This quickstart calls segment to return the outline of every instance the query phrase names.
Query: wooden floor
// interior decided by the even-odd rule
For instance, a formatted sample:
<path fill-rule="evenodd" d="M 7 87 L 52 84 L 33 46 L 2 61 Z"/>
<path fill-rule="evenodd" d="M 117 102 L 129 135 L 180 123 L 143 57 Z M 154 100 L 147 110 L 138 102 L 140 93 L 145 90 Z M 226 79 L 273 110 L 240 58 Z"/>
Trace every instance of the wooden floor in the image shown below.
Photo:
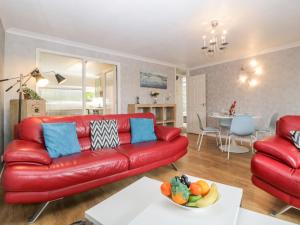
<path fill-rule="evenodd" d="M 250 162 L 252 155 L 251 153 L 243 154 L 232 154 L 230 161 L 226 161 L 226 154 L 219 151 L 216 147 L 214 138 L 208 137 L 204 139 L 201 151 L 196 151 L 195 146 L 197 137 L 194 135 L 188 135 L 190 141 L 189 152 L 187 155 L 176 163 L 181 172 L 176 172 L 169 166 L 162 167 L 147 173 L 104 186 L 88 192 L 69 197 L 51 204 L 37 221 L 35 225 L 68 225 L 77 220 L 84 218 L 84 211 L 107 198 L 143 176 L 147 176 L 159 180 L 163 180 L 179 174 L 183 173 L 243 188 L 243 194 L 242 207 L 265 214 L 269 214 L 273 210 L 277 210 L 285 204 L 251 184 Z M 0 225 L 17 225 L 26 224 L 26 218 L 37 209 L 38 205 L 8 205 L 3 203 L 2 191 L 0 191 L 1 200 L 0 203 Z M 279 218 L 300 224 L 300 211 L 295 210 L 291 210 L 279 217 Z M 119 204 L 126 204 L 125 201 Z M 116 211 L 114 216 L 118 216 Z"/>

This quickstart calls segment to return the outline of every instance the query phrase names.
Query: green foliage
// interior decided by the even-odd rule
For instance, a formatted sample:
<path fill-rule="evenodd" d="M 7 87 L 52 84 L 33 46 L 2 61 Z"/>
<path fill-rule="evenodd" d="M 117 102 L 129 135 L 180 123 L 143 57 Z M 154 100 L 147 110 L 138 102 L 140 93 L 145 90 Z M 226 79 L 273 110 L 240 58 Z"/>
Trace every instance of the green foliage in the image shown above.
<path fill-rule="evenodd" d="M 189 199 L 190 192 L 188 187 L 180 181 L 177 177 L 173 177 L 170 181 L 172 189 L 171 188 L 172 194 L 176 195 L 174 194 L 179 193 L 181 193 L 183 197 L 187 200 Z"/>
<path fill-rule="evenodd" d="M 26 86 L 23 90 L 23 93 L 26 99 L 35 100 L 42 100 L 42 98 L 33 90 L 27 87 Z"/>
<path fill-rule="evenodd" d="M 85 93 L 86 101 L 92 101 L 95 96 L 96 95 L 92 92 L 87 92 Z"/>

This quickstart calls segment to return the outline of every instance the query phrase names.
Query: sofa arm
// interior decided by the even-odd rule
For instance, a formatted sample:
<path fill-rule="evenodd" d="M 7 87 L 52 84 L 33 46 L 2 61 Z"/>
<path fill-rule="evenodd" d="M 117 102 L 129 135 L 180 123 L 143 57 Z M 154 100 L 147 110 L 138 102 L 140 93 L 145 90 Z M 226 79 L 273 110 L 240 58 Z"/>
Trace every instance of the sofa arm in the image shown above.
<path fill-rule="evenodd" d="M 291 167 L 296 169 L 300 167 L 300 153 L 291 141 L 285 139 L 278 136 L 274 136 L 260 141 L 256 141 L 254 145 L 254 148 L 259 152 L 269 155 L 273 158 L 275 158 Z"/>
<path fill-rule="evenodd" d="M 21 140 L 13 140 L 7 147 L 4 153 L 4 162 L 9 163 L 35 163 L 47 165 L 51 163 L 52 159 L 50 157 L 48 153 L 45 149 L 43 145 L 34 142 Z"/>
<path fill-rule="evenodd" d="M 156 126 L 155 128 L 155 132 L 159 140 L 167 141 L 171 141 L 177 137 L 180 136 L 181 130 L 182 129 L 172 127 L 162 126 Z"/>

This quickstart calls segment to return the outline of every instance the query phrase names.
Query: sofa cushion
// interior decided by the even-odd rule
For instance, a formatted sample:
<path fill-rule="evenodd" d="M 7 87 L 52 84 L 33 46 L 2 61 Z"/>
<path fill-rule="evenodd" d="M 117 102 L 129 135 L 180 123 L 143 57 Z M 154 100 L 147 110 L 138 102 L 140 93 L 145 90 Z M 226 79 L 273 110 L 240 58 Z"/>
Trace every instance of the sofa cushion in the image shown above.
<path fill-rule="evenodd" d="M 33 163 L 39 164 L 43 164 L 47 165 L 51 163 L 52 161 L 48 153 L 43 145 L 33 142 L 21 140 L 12 140 L 8 145 L 5 150 L 4 155 L 4 159 L 5 163 L 20 163 L 35 164 Z"/>
<path fill-rule="evenodd" d="M 118 146 L 119 144 L 119 140 L 117 128 L 117 121 L 115 120 L 100 120 L 96 121 L 91 121 L 90 127 L 91 131 L 92 149 L 94 150 L 106 148 L 114 148 Z"/>
<path fill-rule="evenodd" d="M 123 154 L 128 157 L 130 165 L 128 166 L 132 169 L 140 167 L 171 157 L 177 153 L 186 150 L 187 144 L 188 146 L 188 141 L 186 137 L 180 136 L 171 142 L 163 141 L 157 141 L 149 142 L 134 144 L 128 144 L 120 145 L 117 149 L 117 151 Z"/>
<path fill-rule="evenodd" d="M 80 148 L 76 131 L 76 125 L 73 121 L 72 123 L 44 123 L 42 124 L 45 143 L 47 150 L 48 151 L 51 158 L 55 158 L 81 152 L 80 151 L 81 146 Z"/>
<path fill-rule="evenodd" d="M 295 130 L 300 130 L 300 116 L 298 115 L 289 115 L 281 117 L 277 122 L 276 127 L 276 134 L 279 136 L 283 137 L 283 138 L 291 140 L 291 138 L 290 131 Z"/>
<path fill-rule="evenodd" d="M 259 153 L 252 158 L 251 164 L 251 168 L 253 175 L 254 175 L 274 187 L 275 187 L 284 192 L 294 196 L 300 197 L 300 169 L 292 169 L 288 166 L 263 154 Z"/>
<path fill-rule="evenodd" d="M 104 149 L 101 151 L 93 151 L 89 150 L 76 154 L 54 159 L 51 164 L 46 166 L 36 165 L 14 165 L 6 167 L 3 179 L 6 191 L 44 191 L 53 190 L 90 181 L 122 172 L 128 170 L 129 165 L 128 158 L 113 149 Z"/>
<path fill-rule="evenodd" d="M 171 141 L 179 136 L 180 136 L 181 130 L 180 128 L 164 126 L 156 126 L 155 131 L 156 134 L 158 139 L 165 141 Z"/>
<path fill-rule="evenodd" d="M 279 160 L 280 161 L 288 165 L 293 168 L 300 168 L 300 153 L 290 140 L 287 140 L 276 135 L 263 140 L 257 141 L 255 142 L 254 147 L 258 152 L 261 152 Z"/>
<path fill-rule="evenodd" d="M 293 131 L 295 130 L 291 131 L 290 132 L 292 139 L 293 142 L 295 146 L 299 151 L 300 149 L 300 131 Z"/>
<path fill-rule="evenodd" d="M 130 118 L 131 132 L 131 143 L 139 143 L 144 142 L 153 141 L 157 140 L 157 138 L 154 131 L 154 124 L 153 119 L 139 118 Z"/>
<path fill-rule="evenodd" d="M 78 139 L 80 146 L 81 151 L 90 150 L 91 148 L 91 141 L 90 137 L 84 137 L 82 138 L 78 138 Z"/>

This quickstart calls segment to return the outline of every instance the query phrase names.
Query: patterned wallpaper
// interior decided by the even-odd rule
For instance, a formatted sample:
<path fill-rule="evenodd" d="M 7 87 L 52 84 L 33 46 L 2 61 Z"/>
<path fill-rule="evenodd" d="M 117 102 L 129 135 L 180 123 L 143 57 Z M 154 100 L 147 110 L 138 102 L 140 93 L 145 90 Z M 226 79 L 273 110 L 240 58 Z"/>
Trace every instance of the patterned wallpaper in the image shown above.
<path fill-rule="evenodd" d="M 167 90 L 158 89 L 161 94 L 158 99 L 159 103 L 165 103 L 165 97 L 170 95 L 169 103 L 174 103 L 175 101 L 174 94 L 175 96 L 175 68 L 173 67 L 156 64 L 123 57 L 84 49 L 61 44 L 17 35 L 11 34 L 7 34 L 5 53 L 5 74 L 13 76 L 17 74 L 31 71 L 36 65 L 36 50 L 37 48 L 60 52 L 73 55 L 83 56 L 111 61 L 120 63 L 120 98 L 121 108 L 120 113 L 127 113 L 127 104 L 136 102 L 136 96 L 140 96 L 140 103 L 153 103 L 149 93 L 154 89 L 146 88 L 140 88 L 139 81 L 139 75 L 140 71 L 145 72 L 151 72 L 164 75 L 168 77 Z M 6 131 L 5 134 L 5 143 L 7 143 L 10 138 L 9 117 L 9 103 L 10 99 L 18 97 L 16 92 L 12 91 L 4 96 L 4 126 Z M 30 86 L 34 88 L 33 82 Z"/>
<path fill-rule="evenodd" d="M 5 39 L 5 35 L 4 28 L 0 18 L 0 79 L 4 78 L 3 77 L 3 75 L 4 67 L 3 69 L 4 61 L 4 48 L 5 42 L 4 44 Z M 0 119 L 1 117 L 0 124 L 0 156 L 3 150 L 3 106 L 4 108 L 3 101 L 3 96 L 2 83 L 0 83 L 0 100 L 1 98 L 0 105 Z"/>
<path fill-rule="evenodd" d="M 189 72 L 191 76 L 206 73 L 206 81 L 207 91 L 206 95 L 207 101 L 207 114 L 214 112 L 219 112 L 224 109 L 228 110 L 233 100 L 237 100 L 237 113 L 250 113 L 260 117 L 258 121 L 258 125 L 262 126 L 268 122 L 272 113 L 277 112 L 281 115 L 288 114 L 300 114 L 300 103 L 299 99 L 300 95 L 300 47 L 297 47 L 257 56 L 254 58 L 263 66 L 264 74 L 259 79 L 259 84 L 253 88 L 248 87 L 248 85 L 241 85 L 238 81 L 240 67 L 250 60 L 245 59 L 193 70 Z M 215 121 L 207 116 L 207 121 L 208 125 L 215 125 Z"/>

